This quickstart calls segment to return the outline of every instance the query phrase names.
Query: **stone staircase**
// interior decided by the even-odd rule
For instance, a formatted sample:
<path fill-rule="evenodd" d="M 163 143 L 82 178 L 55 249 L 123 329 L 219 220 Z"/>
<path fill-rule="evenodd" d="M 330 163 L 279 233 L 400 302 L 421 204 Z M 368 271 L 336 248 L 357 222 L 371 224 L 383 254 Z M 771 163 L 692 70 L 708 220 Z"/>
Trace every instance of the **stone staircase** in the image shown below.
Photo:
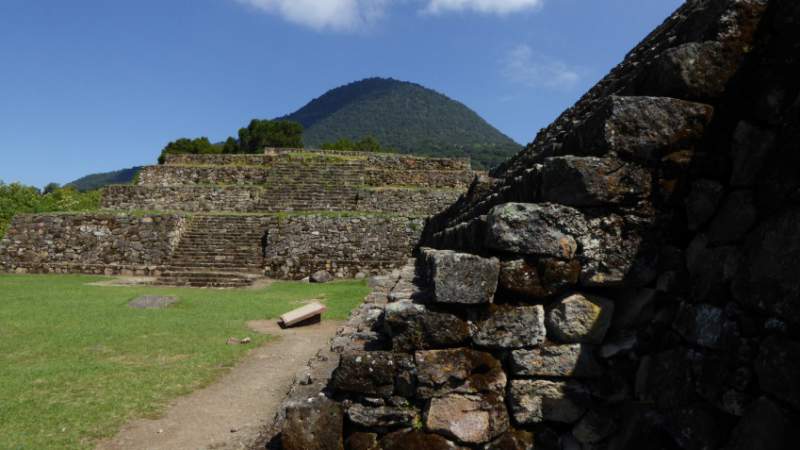
<path fill-rule="evenodd" d="M 237 216 L 196 216 L 190 218 L 178 244 L 165 270 L 155 284 L 161 285 L 224 288 L 247 287 L 263 275 L 263 258 L 261 252 L 261 241 L 265 228 L 257 217 Z"/>

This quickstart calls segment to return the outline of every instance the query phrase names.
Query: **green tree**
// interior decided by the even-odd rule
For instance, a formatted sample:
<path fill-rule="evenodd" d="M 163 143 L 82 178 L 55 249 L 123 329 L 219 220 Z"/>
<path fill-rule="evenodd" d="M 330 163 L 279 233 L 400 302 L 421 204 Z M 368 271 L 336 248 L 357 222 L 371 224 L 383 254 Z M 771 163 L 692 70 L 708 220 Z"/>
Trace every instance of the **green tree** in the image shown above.
<path fill-rule="evenodd" d="M 378 140 L 370 135 L 355 142 L 346 138 L 342 138 L 335 142 L 322 144 L 321 148 L 325 150 L 356 151 L 365 152 L 370 152 L 395 153 L 396 149 L 383 148 Z"/>
<path fill-rule="evenodd" d="M 238 141 L 232 137 L 230 137 L 224 142 L 222 153 L 225 154 L 231 154 L 240 153 L 240 149 Z"/>
<path fill-rule="evenodd" d="M 45 194 L 49 194 L 54 192 L 61 188 L 61 187 L 58 183 L 52 182 L 51 182 L 44 187 L 43 192 Z"/>
<path fill-rule="evenodd" d="M 5 184 L 0 181 L 0 238 L 1 240 L 13 216 L 20 213 L 37 213 L 67 211 L 91 211 L 99 208 L 101 194 L 99 190 L 82 193 L 72 188 L 54 188 L 48 192 L 40 192 L 37 188 L 23 185 L 19 183 Z"/>
<path fill-rule="evenodd" d="M 159 158 L 159 163 L 163 165 L 166 155 L 171 154 L 214 154 L 223 152 L 221 148 L 210 143 L 209 139 L 204 137 L 194 139 L 182 138 L 175 141 L 171 142 L 164 147 Z"/>
<path fill-rule="evenodd" d="M 253 119 L 247 127 L 239 130 L 239 152 L 244 153 L 259 153 L 268 147 L 291 148 L 303 148 L 303 127 L 299 123 L 290 121 L 279 120 L 275 121 Z"/>

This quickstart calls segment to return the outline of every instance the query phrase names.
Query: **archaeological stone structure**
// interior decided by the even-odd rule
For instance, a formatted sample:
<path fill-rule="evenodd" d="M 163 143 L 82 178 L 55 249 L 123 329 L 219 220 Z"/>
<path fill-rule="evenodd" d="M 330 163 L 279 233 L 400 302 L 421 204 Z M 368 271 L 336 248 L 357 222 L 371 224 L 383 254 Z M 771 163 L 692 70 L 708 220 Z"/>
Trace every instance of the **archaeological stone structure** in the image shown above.
<path fill-rule="evenodd" d="M 157 276 L 160 284 L 217 287 L 235 287 L 247 285 L 260 276 L 284 279 L 301 279 L 323 269 L 338 277 L 368 276 L 386 272 L 403 265 L 419 241 L 425 218 L 453 203 L 479 173 L 471 170 L 469 159 L 428 158 L 393 154 L 295 149 L 267 149 L 260 155 L 168 155 L 164 164 L 143 168 L 135 184 L 110 186 L 103 190 L 101 213 L 24 215 L 16 217 L 0 246 L 0 269 L 21 273 L 74 273 Z"/>
<path fill-rule="evenodd" d="M 472 183 L 467 194 L 425 223 L 418 259 L 399 271 L 372 280 L 373 292 L 332 342 L 339 357 L 329 371 L 294 387 L 267 445 L 287 450 L 500 449 L 616 450 L 723 449 L 783 450 L 798 447 L 794 433 L 800 424 L 800 2 L 793 0 L 689 0 L 626 56 L 625 60 L 508 163 Z M 328 365 L 323 357 L 308 366 Z"/>

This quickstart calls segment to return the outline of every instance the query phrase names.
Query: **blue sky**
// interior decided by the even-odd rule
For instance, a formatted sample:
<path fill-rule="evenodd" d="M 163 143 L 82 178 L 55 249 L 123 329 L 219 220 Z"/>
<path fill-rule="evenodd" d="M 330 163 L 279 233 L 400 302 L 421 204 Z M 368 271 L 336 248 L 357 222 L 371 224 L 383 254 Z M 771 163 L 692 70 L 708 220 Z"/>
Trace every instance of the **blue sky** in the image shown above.
<path fill-rule="evenodd" d="M 0 15 L 0 180 L 42 186 L 51 181 L 63 183 L 90 173 L 153 163 L 164 144 L 178 137 L 207 136 L 215 142 L 233 134 L 252 118 L 271 118 L 291 112 L 333 87 L 367 77 L 382 76 L 417 82 L 463 102 L 518 142 L 526 143 L 622 59 L 625 53 L 681 4 L 680 0 L 103 0 L 1 0 Z"/>

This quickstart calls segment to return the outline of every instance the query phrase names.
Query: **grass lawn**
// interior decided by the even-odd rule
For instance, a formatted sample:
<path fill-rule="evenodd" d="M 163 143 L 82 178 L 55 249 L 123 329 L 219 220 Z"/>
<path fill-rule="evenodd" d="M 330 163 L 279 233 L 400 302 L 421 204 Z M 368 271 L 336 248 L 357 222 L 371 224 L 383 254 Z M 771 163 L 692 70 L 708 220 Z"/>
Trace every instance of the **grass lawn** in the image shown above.
<path fill-rule="evenodd" d="M 280 281 L 263 290 L 214 290 L 148 287 L 99 287 L 86 285 L 103 277 L 60 275 L 0 275 L 0 449 L 58 449 L 91 448 L 98 439 L 114 435 L 121 425 L 134 417 L 157 417 L 170 400 L 210 383 L 232 366 L 254 346 L 228 346 L 225 341 L 229 337 L 252 337 L 255 346 L 269 339 L 246 329 L 247 320 L 271 319 L 299 305 L 299 301 L 321 297 L 328 307 L 325 319 L 344 319 L 369 291 L 364 282 L 347 281 L 321 285 Z M 143 294 L 178 296 L 179 303 L 163 310 L 138 310 L 126 306 L 129 301 Z"/>

